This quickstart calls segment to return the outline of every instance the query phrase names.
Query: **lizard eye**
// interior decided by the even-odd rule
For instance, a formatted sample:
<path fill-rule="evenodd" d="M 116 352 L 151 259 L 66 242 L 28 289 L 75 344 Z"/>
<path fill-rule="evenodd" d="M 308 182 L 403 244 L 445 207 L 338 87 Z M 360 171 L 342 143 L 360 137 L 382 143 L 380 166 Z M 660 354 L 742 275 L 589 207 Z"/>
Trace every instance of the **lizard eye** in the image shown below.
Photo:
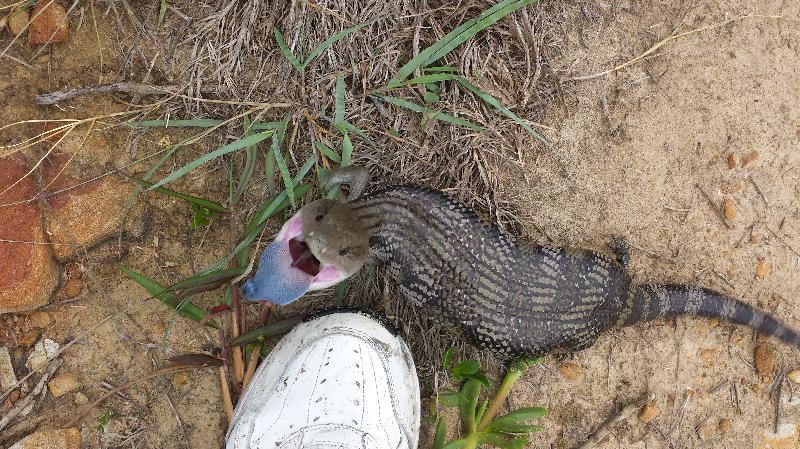
<path fill-rule="evenodd" d="M 319 222 L 323 219 L 325 215 L 323 214 L 319 214 L 315 217 L 315 221 Z"/>
<path fill-rule="evenodd" d="M 349 255 L 351 253 L 351 249 L 350 247 L 346 247 L 339 250 L 339 255 L 344 257 L 345 256 Z"/>

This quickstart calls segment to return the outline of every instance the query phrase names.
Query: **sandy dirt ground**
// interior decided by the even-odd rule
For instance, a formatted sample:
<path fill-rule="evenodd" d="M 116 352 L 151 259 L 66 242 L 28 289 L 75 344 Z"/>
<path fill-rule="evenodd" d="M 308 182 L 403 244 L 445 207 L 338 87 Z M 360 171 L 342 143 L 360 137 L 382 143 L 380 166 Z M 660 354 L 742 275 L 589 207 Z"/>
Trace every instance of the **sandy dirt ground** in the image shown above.
<path fill-rule="evenodd" d="M 631 248 L 631 272 L 636 280 L 693 283 L 721 290 L 768 310 L 797 329 L 800 325 L 800 154 L 800 3 L 789 1 L 655 1 L 567 3 L 561 31 L 562 55 L 552 66 L 573 69 L 576 76 L 600 73 L 634 58 L 672 34 L 699 29 L 730 19 L 730 23 L 671 40 L 637 64 L 590 80 L 565 80 L 561 101 L 547 106 L 544 123 L 554 129 L 547 134 L 556 144 L 551 151 L 529 150 L 530 143 L 520 138 L 521 164 L 489 164 L 503 180 L 494 195 L 517 214 L 520 237 L 533 242 L 606 250 L 614 235 L 627 238 Z M 684 318 L 641 325 L 603 335 L 594 347 L 563 361 L 552 357 L 526 374 L 509 399 L 511 406 L 543 405 L 551 412 L 529 447 L 575 448 L 623 404 L 645 397 L 659 412 L 646 424 L 635 416 L 617 425 L 597 448 L 750 448 L 774 423 L 774 380 L 783 370 L 800 369 L 800 354 L 772 339 L 760 339 L 749 330 L 707 320 Z M 217 337 L 168 315 L 159 303 L 134 307 L 147 293 L 117 271 L 117 247 L 112 243 L 80 259 L 86 292 L 77 301 L 47 310 L 56 319 L 44 334 L 65 343 L 99 320 L 130 307 L 126 313 L 64 354 L 65 368 L 77 375 L 81 392 L 91 400 L 103 394 L 102 381 L 117 385 L 162 366 L 166 355 L 215 350 Z M 86 447 L 218 448 L 222 443 L 227 422 L 221 406 L 218 373 L 200 371 L 136 385 L 98 407 L 84 422 L 82 434 Z M 121 105 L 103 97 L 75 100 L 67 110 L 45 112 L 31 103 L 32 95 L 64 86 L 97 83 L 99 56 L 92 48 L 95 35 L 88 26 L 75 31 L 70 42 L 37 60 L 41 72 L 32 72 L 7 61 L 0 65 L 0 125 L 19 120 L 113 111 Z M 152 220 L 145 240 L 126 242 L 123 263 L 170 283 L 225 254 L 228 244 L 189 229 L 189 209 L 177 201 L 148 195 L 142 199 Z M 38 426 L 56 426 L 67 421 L 76 409 L 74 393 L 55 399 L 0 438 L 3 443 Z M 213 196 L 225 191 L 224 171 L 212 167 L 180 185 L 195 194 Z M 756 373 L 753 352 L 761 344 L 776 358 L 772 372 Z M 125 132 L 111 130 L 105 136 L 122 159 L 127 141 Z M 162 134 L 148 134 L 139 151 L 156 148 Z M 725 222 L 721 215 L 725 199 L 736 208 L 735 218 Z M 800 410 L 784 409 L 781 422 L 797 422 Z M 104 433 L 98 431 L 98 416 L 113 412 Z M 100 21 L 101 40 L 113 32 L 113 24 Z M 430 429 L 425 429 L 421 447 L 430 447 Z M 213 305 L 218 299 L 209 294 L 200 304 Z M 24 131 L 17 131 L 3 139 L 23 139 Z M 109 68 L 117 62 L 107 54 L 103 62 Z M 199 154 L 204 148 L 198 145 L 189 152 Z M 783 393 L 791 394 L 788 380 Z"/>

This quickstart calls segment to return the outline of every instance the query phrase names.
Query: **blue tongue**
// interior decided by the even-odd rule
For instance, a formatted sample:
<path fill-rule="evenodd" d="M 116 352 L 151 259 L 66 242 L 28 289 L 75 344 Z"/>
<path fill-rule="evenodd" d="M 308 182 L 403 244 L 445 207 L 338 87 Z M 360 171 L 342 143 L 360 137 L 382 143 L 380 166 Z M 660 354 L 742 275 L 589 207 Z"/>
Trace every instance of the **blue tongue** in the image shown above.
<path fill-rule="evenodd" d="M 243 284 L 242 289 L 246 299 L 253 302 L 262 301 L 268 301 L 278 305 L 284 305 L 292 302 L 299 298 L 308 291 L 313 281 L 314 277 L 296 268 L 291 267 L 293 260 L 290 253 L 289 244 L 285 242 L 274 242 L 266 247 L 259 260 L 259 266 L 255 276 L 249 279 Z"/>

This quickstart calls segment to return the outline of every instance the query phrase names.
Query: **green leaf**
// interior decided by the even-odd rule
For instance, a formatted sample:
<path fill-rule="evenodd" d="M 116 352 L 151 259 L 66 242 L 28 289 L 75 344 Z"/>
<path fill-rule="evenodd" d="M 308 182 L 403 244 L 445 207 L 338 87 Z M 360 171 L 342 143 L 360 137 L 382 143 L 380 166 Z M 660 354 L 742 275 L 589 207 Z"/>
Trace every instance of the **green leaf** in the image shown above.
<path fill-rule="evenodd" d="M 547 409 L 540 407 L 525 407 L 513 411 L 509 413 L 497 418 L 498 420 L 503 419 L 507 419 L 519 421 L 525 421 L 529 420 L 543 417 L 547 415 Z"/>
<path fill-rule="evenodd" d="M 438 112 L 424 106 L 419 105 L 400 98 L 388 96 L 380 96 L 385 102 L 417 112 L 431 114 L 431 118 L 442 121 L 471 128 L 479 131 L 483 131 L 483 128 L 469 121 L 455 117 L 451 115 L 440 112 Z"/>
<path fill-rule="evenodd" d="M 450 371 L 450 362 L 452 358 L 456 351 L 456 347 L 451 347 L 446 350 L 446 351 L 443 357 L 443 361 L 442 368 L 445 371 Z"/>
<path fill-rule="evenodd" d="M 196 119 L 192 120 L 157 120 L 135 121 L 125 123 L 125 126 L 135 128 L 158 127 L 212 127 L 217 126 L 223 123 L 223 120 L 205 119 Z"/>
<path fill-rule="evenodd" d="M 440 99 L 439 96 L 432 92 L 426 91 L 423 95 L 423 99 L 426 103 L 431 104 L 437 103 Z"/>
<path fill-rule="evenodd" d="M 449 389 L 443 389 L 440 393 L 438 397 L 439 403 L 444 406 L 449 407 L 458 407 L 460 403 L 464 397 L 460 393 Z"/>
<path fill-rule="evenodd" d="M 277 27 L 273 29 L 273 33 L 277 43 L 281 51 L 290 63 L 298 72 L 302 73 L 304 70 L 304 66 L 295 56 L 288 47 L 283 36 L 280 32 Z"/>
<path fill-rule="evenodd" d="M 335 92 L 335 105 L 334 126 L 337 127 L 341 125 L 344 121 L 345 117 L 345 95 L 344 78 L 341 72 L 337 74 Z"/>
<path fill-rule="evenodd" d="M 486 375 L 483 373 L 478 372 L 473 374 L 463 374 L 463 378 L 468 379 L 472 379 L 477 381 L 487 389 L 487 391 L 491 389 L 491 385 Z"/>
<path fill-rule="evenodd" d="M 445 421 L 441 418 L 438 423 L 434 439 L 433 449 L 444 449 L 445 445 L 445 441 L 447 436 L 446 425 Z"/>
<path fill-rule="evenodd" d="M 504 0 L 488 9 L 476 18 L 472 19 L 457 27 L 434 44 L 422 51 L 415 57 L 399 69 L 394 79 L 398 81 L 406 79 L 418 68 L 425 68 L 443 57 L 458 46 L 475 35 L 482 30 L 493 24 L 505 16 L 537 0 Z"/>
<path fill-rule="evenodd" d="M 167 8 L 167 1 L 165 0 L 160 0 L 160 5 L 159 12 L 156 25 L 156 29 L 161 29 L 165 16 Z"/>
<path fill-rule="evenodd" d="M 151 190 L 181 199 L 190 203 L 191 204 L 200 206 L 215 212 L 223 213 L 227 213 L 227 210 L 220 204 L 216 202 L 198 197 L 178 192 L 162 187 L 158 187 Z M 154 184 L 148 181 L 130 177 L 144 187 L 147 188 L 152 187 Z"/>
<path fill-rule="evenodd" d="M 476 411 L 475 420 L 478 422 L 480 422 L 488 406 L 488 397 L 481 402 L 481 404 Z"/>
<path fill-rule="evenodd" d="M 480 368 L 480 364 L 476 361 L 472 360 L 464 360 L 454 367 L 452 368 L 451 373 L 452 377 L 457 381 L 461 381 L 467 375 L 472 375 L 478 372 Z"/>
<path fill-rule="evenodd" d="M 214 212 L 202 206 L 196 204 L 192 204 L 191 207 L 192 211 L 194 212 L 191 223 L 192 229 L 196 229 L 202 226 L 207 228 L 210 224 L 209 218 L 213 216 Z"/>
<path fill-rule="evenodd" d="M 325 144 L 321 142 L 317 141 L 314 146 L 323 154 L 329 159 L 337 163 L 341 163 L 341 158 L 335 151 Z"/>
<path fill-rule="evenodd" d="M 461 439 L 459 439 L 451 441 L 446 444 L 443 449 L 462 449 L 467 441 L 466 437 Z"/>
<path fill-rule="evenodd" d="M 347 130 L 344 128 L 340 128 L 343 135 L 342 154 L 340 166 L 343 167 L 350 165 L 351 158 L 353 150 L 353 146 L 348 134 Z"/>
<path fill-rule="evenodd" d="M 498 433 L 502 433 L 516 435 L 523 435 L 542 430 L 542 426 L 536 425 L 532 425 L 516 422 L 512 420 L 496 419 L 488 426 L 488 428 Z"/>
<path fill-rule="evenodd" d="M 254 341 L 261 340 L 270 337 L 280 335 L 287 333 L 303 320 L 303 316 L 296 316 L 294 317 L 286 318 L 266 325 L 255 329 L 240 336 L 229 343 L 231 347 L 247 344 Z"/>
<path fill-rule="evenodd" d="M 178 301 L 176 293 L 171 290 L 166 288 L 156 281 L 137 272 L 123 265 L 120 265 L 120 270 L 150 293 L 152 295 L 164 304 L 186 317 L 198 322 L 202 320 L 206 315 L 204 311 L 189 301 Z M 212 319 L 206 322 L 206 324 L 217 329 L 220 326 Z"/>
<path fill-rule="evenodd" d="M 302 65 L 304 69 L 309 66 L 312 61 L 320 54 L 335 43 L 353 32 L 363 28 L 366 24 L 362 23 L 348 28 L 325 40 L 311 51 Z"/>
<path fill-rule="evenodd" d="M 495 446 L 502 449 L 522 449 L 526 447 L 529 441 L 527 437 L 519 437 L 512 439 L 506 439 L 489 432 L 482 432 L 478 437 L 479 444 L 487 444 Z"/>
<path fill-rule="evenodd" d="M 469 432 L 474 432 L 476 427 L 476 412 L 478 397 L 482 388 L 480 383 L 474 380 L 470 379 L 464 385 L 461 390 L 461 394 L 463 397 L 459 404 L 459 411 L 462 422 L 465 426 L 465 430 Z"/>
<path fill-rule="evenodd" d="M 237 140 L 218 149 L 208 153 L 175 171 L 152 186 L 147 190 L 152 190 L 174 180 L 178 179 L 194 169 L 213 159 L 240 149 L 248 147 L 257 143 L 272 135 L 274 131 L 265 131 L 260 133 Z"/>
<path fill-rule="evenodd" d="M 255 172 L 256 161 L 257 157 L 257 149 L 255 145 L 247 148 L 246 151 L 246 155 L 245 164 L 239 177 L 236 188 L 234 191 L 230 201 L 231 205 L 237 203 L 242 194 L 249 184 Z M 243 118 L 243 124 L 244 136 L 247 137 L 253 134 L 252 125 L 247 114 Z"/>
<path fill-rule="evenodd" d="M 391 136 L 397 138 L 401 137 L 400 132 L 393 128 L 389 128 L 388 133 Z"/>
<path fill-rule="evenodd" d="M 277 141 L 277 136 L 273 136 L 273 152 L 280 173 L 283 180 L 287 195 L 292 205 L 295 203 L 294 186 L 285 160 L 279 148 Z"/>

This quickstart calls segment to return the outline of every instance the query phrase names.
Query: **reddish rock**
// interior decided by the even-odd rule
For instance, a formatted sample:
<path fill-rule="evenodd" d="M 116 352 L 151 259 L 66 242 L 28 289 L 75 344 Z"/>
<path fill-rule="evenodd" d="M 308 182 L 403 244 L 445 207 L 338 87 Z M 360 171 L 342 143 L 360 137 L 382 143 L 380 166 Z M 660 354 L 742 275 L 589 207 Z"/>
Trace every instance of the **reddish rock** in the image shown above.
<path fill-rule="evenodd" d="M 47 304 L 58 280 L 58 269 L 52 259 L 49 245 L 45 244 L 47 240 L 41 225 L 41 218 L 35 202 L 0 207 L 0 258 L 3 262 L 0 266 L 0 313 L 26 310 Z M 31 175 L 19 181 L 29 171 L 29 167 L 21 155 L 13 155 L 0 160 L 0 204 L 4 204 L 25 201 L 35 197 L 38 191 L 35 177 Z"/>
<path fill-rule="evenodd" d="M 75 428 L 67 428 L 69 429 L 49 430 L 45 430 L 36 432 L 21 440 L 9 449 L 80 449 L 81 443 L 81 438 L 80 431 Z"/>
<path fill-rule="evenodd" d="M 65 41 L 68 37 L 69 33 L 69 29 L 66 11 L 64 7 L 53 0 L 39 0 L 32 14 L 28 30 L 28 43 L 31 45 L 38 45 L 59 43 Z"/>
<path fill-rule="evenodd" d="M 88 173 L 88 170 L 79 170 L 74 159 L 66 169 L 62 170 L 69 158 L 62 156 L 52 157 L 50 163 L 43 164 L 43 178 L 45 183 L 50 185 L 46 190 L 53 192 L 66 188 L 70 188 L 47 198 L 47 202 L 45 223 L 52 243 L 55 257 L 60 261 L 66 261 L 83 255 L 86 250 L 116 235 L 122 222 L 125 206 L 134 186 L 113 175 L 106 176 L 96 181 L 84 184 L 72 175 L 78 176 L 75 172 Z M 129 220 L 136 221 L 134 216 L 140 213 L 135 209 L 129 216 Z M 84 151 L 94 151 L 90 148 Z"/>

